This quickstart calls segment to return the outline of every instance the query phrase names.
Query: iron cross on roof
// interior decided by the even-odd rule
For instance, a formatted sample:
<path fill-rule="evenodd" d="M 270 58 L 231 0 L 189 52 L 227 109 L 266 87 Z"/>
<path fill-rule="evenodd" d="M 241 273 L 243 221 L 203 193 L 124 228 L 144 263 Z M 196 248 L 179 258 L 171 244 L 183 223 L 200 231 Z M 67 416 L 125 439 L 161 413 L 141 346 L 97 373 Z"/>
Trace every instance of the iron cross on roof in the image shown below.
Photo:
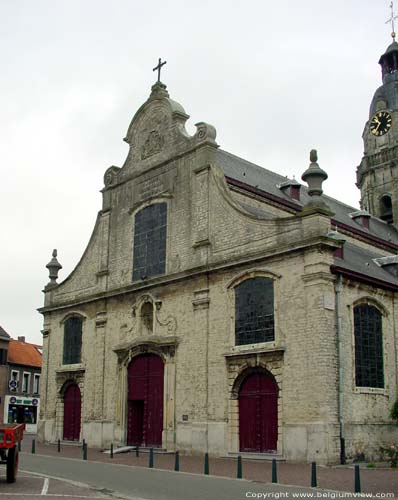
<path fill-rule="evenodd" d="M 160 74 L 162 66 L 166 64 L 167 62 L 168 61 L 161 62 L 161 58 L 159 58 L 159 60 L 158 64 L 154 69 L 153 67 L 153 71 L 158 71 L 158 78 L 157 82 L 160 82 Z"/>
<path fill-rule="evenodd" d="M 395 21 L 398 17 L 398 15 L 394 16 L 393 3 L 393 1 L 392 0 L 390 5 L 391 11 L 391 17 L 384 23 L 386 24 L 391 23 L 392 28 L 392 32 L 391 35 L 394 41 L 395 41 L 395 36 L 396 36 L 394 24 L 394 19 Z"/>

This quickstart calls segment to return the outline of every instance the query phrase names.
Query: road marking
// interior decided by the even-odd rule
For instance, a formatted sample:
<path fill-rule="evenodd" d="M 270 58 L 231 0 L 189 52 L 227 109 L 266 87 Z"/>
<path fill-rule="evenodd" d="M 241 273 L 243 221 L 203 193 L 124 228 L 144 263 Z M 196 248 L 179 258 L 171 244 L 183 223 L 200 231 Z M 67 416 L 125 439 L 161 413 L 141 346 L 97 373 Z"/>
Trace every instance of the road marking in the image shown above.
<path fill-rule="evenodd" d="M 88 498 L 92 500 L 98 499 L 105 500 L 103 499 L 107 497 L 101 496 L 102 497 L 94 496 L 75 495 L 65 494 L 53 494 L 52 492 L 51 497 L 70 498 Z M 41 494 L 35 493 L 37 494 L 19 493 L 0 493 L 0 497 L 5 496 L 17 496 L 15 497 L 21 496 L 27 498 L 25 497 L 30 497 L 41 496 Z"/>
<path fill-rule="evenodd" d="M 41 495 L 46 495 L 48 491 L 49 485 L 49 480 L 50 479 L 46 478 L 45 477 L 43 487 L 41 493 Z"/>

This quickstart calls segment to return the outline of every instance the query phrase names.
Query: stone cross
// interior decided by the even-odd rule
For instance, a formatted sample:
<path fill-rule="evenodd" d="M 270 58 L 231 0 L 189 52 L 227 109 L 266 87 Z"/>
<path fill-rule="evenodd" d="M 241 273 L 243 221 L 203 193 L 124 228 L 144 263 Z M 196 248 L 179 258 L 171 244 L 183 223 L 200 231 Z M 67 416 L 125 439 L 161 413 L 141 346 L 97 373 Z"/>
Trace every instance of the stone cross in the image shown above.
<path fill-rule="evenodd" d="M 161 58 L 159 58 L 158 64 L 154 69 L 153 67 L 153 71 L 158 71 L 158 80 L 156 81 L 160 82 L 160 74 L 162 66 L 166 64 L 167 62 L 168 61 L 161 62 Z"/>
<path fill-rule="evenodd" d="M 384 23 L 386 24 L 391 23 L 392 28 L 392 32 L 391 35 L 394 41 L 395 41 L 395 36 L 396 36 L 394 24 L 394 19 L 395 21 L 398 17 L 398 15 L 394 16 L 393 3 L 393 1 L 392 0 L 390 5 L 391 11 L 391 17 Z"/>

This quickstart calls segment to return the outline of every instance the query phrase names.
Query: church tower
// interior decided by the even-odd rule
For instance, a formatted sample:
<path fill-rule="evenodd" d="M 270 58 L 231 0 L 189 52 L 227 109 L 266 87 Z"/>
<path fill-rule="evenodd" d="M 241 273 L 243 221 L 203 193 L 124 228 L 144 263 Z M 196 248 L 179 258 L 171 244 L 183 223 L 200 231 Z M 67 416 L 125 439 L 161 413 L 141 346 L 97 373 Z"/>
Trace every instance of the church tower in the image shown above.
<path fill-rule="evenodd" d="M 363 132 L 364 150 L 364 155 L 357 170 L 357 185 L 361 191 L 361 208 L 389 223 L 398 224 L 398 44 L 395 40 L 394 28 L 392 33 L 393 41 L 379 60 L 382 72 L 382 85 L 376 90 L 370 106 L 369 117 Z M 392 22 L 394 17 L 392 13 Z"/>

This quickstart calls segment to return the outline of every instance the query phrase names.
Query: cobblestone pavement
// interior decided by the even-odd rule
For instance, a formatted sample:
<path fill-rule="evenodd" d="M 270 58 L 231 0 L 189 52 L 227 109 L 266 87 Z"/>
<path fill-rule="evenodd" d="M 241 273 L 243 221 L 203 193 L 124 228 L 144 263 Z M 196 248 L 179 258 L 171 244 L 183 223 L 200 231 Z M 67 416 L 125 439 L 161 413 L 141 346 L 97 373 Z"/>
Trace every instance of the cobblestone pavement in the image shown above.
<path fill-rule="evenodd" d="M 371 469 L 362 464 L 360 471 L 362 492 L 372 493 L 373 495 L 391 493 L 398 498 L 398 469 L 387 468 L 387 463 L 385 468 L 377 467 Z M 317 466 L 317 478 L 318 488 L 340 491 L 354 492 L 354 465 L 346 466 Z M 278 463 L 278 484 L 310 487 L 311 482 L 311 468 L 309 464 Z M 142 467 L 148 467 L 149 461 L 149 454 L 141 451 L 138 458 L 134 452 L 115 454 L 113 459 L 99 449 L 89 449 L 87 458 L 91 461 L 104 462 Z M 243 478 L 262 483 L 270 483 L 272 478 L 271 463 L 257 460 L 243 460 Z M 61 452 L 58 453 L 56 444 L 42 444 L 35 441 L 37 454 L 70 458 L 82 459 L 83 455 L 81 446 L 66 444 L 61 444 Z M 237 461 L 233 458 L 210 458 L 210 475 L 235 478 L 237 473 Z M 204 457 L 180 455 L 180 471 L 200 474 L 204 472 Z M 160 454 L 154 453 L 154 469 L 174 470 L 174 454 Z M 31 453 L 32 436 L 27 435 L 22 442 L 22 451 Z"/>

